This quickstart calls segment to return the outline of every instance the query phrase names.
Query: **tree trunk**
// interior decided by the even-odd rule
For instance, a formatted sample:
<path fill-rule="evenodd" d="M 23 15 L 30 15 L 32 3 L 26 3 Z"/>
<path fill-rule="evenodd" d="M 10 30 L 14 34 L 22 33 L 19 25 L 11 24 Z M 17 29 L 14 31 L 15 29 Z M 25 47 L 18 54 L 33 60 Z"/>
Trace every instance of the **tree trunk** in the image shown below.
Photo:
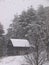
<path fill-rule="evenodd" d="M 36 54 L 37 52 L 36 61 L 36 65 L 38 65 L 38 55 L 39 57 L 38 52 L 38 44 L 36 47 Z"/>
<path fill-rule="evenodd" d="M 47 45 L 47 59 L 49 62 L 49 42 Z"/>

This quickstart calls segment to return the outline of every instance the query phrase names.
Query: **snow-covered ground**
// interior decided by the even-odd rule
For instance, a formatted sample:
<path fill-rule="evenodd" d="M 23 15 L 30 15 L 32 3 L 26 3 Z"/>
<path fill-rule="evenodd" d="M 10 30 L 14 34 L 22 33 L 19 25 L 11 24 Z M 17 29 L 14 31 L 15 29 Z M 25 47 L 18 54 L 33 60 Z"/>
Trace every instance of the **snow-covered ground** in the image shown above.
<path fill-rule="evenodd" d="M 5 57 L 1 59 L 0 60 L 0 65 L 20 65 L 24 63 L 24 56 L 12 56 L 8 57 Z"/>
<path fill-rule="evenodd" d="M 44 64 L 42 65 L 49 65 L 49 61 Z"/>
<path fill-rule="evenodd" d="M 24 61 L 24 59 L 25 61 L 24 56 L 11 56 L 9 57 L 5 57 L 1 59 L 0 60 L 0 65 L 20 65 L 26 62 Z M 49 65 L 49 62 L 47 62 L 43 65 Z"/>

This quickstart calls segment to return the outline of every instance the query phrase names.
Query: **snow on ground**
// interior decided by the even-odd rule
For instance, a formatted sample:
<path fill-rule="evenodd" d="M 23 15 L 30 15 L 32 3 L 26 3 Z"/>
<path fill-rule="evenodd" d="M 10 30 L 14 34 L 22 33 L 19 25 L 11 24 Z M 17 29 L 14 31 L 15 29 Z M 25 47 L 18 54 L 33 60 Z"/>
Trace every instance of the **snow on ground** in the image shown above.
<path fill-rule="evenodd" d="M 0 65 L 22 65 L 20 64 L 24 63 L 24 56 L 11 56 L 9 57 L 5 57 L 1 59 L 0 60 Z"/>
<path fill-rule="evenodd" d="M 48 61 L 44 64 L 42 65 L 49 65 L 49 61 Z"/>
<path fill-rule="evenodd" d="M 25 63 L 24 59 L 25 61 L 24 56 L 11 56 L 9 57 L 5 57 L 1 59 L 0 60 L 0 65 L 21 65 L 21 64 Z M 49 65 L 49 62 L 44 63 L 46 64 L 42 64 L 45 65 Z"/>

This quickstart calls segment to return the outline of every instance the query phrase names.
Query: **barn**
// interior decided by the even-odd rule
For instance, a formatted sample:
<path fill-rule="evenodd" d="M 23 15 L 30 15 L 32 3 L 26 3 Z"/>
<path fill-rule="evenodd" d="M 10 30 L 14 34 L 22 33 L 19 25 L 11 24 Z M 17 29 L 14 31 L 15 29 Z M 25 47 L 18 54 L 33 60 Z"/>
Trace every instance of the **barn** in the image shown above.
<path fill-rule="evenodd" d="M 8 41 L 7 48 L 7 55 L 9 56 L 22 55 L 29 54 L 30 52 L 30 48 L 29 41 L 25 39 L 11 39 Z"/>

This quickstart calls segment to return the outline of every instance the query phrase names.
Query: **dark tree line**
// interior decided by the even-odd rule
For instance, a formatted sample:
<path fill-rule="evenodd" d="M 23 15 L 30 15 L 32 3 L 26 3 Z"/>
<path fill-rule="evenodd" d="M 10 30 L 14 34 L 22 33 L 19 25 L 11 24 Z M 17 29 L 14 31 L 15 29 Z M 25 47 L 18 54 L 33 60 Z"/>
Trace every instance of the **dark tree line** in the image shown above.
<path fill-rule="evenodd" d="M 3 52 L 4 42 L 4 36 L 3 35 L 4 31 L 3 26 L 0 22 L 0 57 L 3 56 Z"/>

